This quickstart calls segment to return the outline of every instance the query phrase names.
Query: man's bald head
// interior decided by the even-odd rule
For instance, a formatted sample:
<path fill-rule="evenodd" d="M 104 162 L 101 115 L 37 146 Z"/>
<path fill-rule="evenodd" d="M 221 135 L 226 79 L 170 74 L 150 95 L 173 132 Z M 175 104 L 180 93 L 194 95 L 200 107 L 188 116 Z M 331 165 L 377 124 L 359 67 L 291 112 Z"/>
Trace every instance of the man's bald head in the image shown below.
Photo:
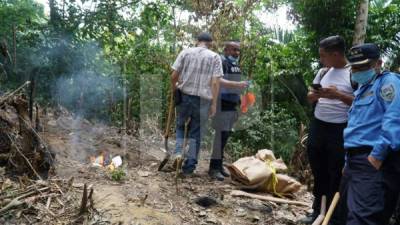
<path fill-rule="evenodd" d="M 240 43 L 235 41 L 227 41 L 229 42 L 225 42 L 224 52 L 225 56 L 231 56 L 235 58 L 238 58 L 240 54 Z"/>

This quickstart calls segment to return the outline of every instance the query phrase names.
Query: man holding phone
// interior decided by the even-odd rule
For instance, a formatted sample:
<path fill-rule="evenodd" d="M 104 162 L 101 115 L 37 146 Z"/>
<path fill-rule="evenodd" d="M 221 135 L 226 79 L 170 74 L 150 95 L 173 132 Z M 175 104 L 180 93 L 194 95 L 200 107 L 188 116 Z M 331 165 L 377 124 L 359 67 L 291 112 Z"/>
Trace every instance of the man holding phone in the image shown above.
<path fill-rule="evenodd" d="M 310 91 L 307 96 L 310 103 L 315 104 L 314 117 L 309 127 L 309 134 L 307 148 L 309 160 L 314 178 L 314 186 L 313 193 L 314 197 L 313 210 L 313 214 L 302 222 L 311 224 L 314 219 L 319 215 L 320 211 L 321 199 L 323 195 L 327 195 L 327 205 L 329 205 L 336 191 L 338 191 L 341 177 L 341 173 L 344 163 L 345 153 L 343 145 L 343 131 L 347 124 L 347 114 L 354 97 L 350 77 L 350 68 L 346 67 L 347 61 L 345 55 L 345 43 L 343 38 L 339 36 L 331 36 L 322 40 L 319 44 L 319 49 L 320 61 L 325 67 L 318 72 L 314 80 Z M 331 222 L 333 225 L 342 215 L 336 210 Z"/>

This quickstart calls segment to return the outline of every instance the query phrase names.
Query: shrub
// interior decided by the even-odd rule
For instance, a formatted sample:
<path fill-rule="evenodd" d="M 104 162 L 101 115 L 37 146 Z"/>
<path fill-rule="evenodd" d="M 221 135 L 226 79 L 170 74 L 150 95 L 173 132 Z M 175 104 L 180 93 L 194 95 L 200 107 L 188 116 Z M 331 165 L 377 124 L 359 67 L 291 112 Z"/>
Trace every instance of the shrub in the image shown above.
<path fill-rule="evenodd" d="M 288 113 L 288 111 L 284 108 L 276 106 L 274 110 L 270 109 L 263 111 L 256 109 L 249 112 L 245 115 L 241 116 L 237 124 L 236 129 L 231 138 L 227 147 L 227 149 L 234 159 L 248 155 L 254 155 L 258 150 L 267 148 L 273 150 L 277 158 L 278 157 L 282 157 L 285 162 L 289 162 L 292 153 L 298 140 L 297 122 L 294 116 Z"/>

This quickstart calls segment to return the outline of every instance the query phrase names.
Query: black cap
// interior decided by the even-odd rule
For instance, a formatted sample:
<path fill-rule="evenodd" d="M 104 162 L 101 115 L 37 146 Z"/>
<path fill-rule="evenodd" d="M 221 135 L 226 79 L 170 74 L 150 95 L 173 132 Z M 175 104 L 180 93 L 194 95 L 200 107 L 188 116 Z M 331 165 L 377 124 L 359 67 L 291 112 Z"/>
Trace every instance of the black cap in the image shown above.
<path fill-rule="evenodd" d="M 354 46 L 351 48 L 347 57 L 350 66 L 353 65 L 360 65 L 368 63 L 372 61 L 372 60 L 376 60 L 380 58 L 380 52 L 379 48 L 376 44 L 370 43 L 365 43 L 367 44 L 362 44 Z"/>
<path fill-rule="evenodd" d="M 200 33 L 197 37 L 197 40 L 200 42 L 212 42 L 213 40 L 212 41 L 212 37 L 209 33 L 205 32 Z"/>

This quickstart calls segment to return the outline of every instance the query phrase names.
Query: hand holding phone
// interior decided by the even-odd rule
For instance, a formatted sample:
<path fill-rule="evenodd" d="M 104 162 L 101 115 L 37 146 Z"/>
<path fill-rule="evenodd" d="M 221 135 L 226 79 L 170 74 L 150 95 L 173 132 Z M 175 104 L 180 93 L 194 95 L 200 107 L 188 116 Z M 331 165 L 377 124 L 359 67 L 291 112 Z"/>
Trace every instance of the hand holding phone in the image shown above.
<path fill-rule="evenodd" d="M 322 88 L 321 84 L 313 84 L 311 85 L 314 90 L 318 90 Z"/>

